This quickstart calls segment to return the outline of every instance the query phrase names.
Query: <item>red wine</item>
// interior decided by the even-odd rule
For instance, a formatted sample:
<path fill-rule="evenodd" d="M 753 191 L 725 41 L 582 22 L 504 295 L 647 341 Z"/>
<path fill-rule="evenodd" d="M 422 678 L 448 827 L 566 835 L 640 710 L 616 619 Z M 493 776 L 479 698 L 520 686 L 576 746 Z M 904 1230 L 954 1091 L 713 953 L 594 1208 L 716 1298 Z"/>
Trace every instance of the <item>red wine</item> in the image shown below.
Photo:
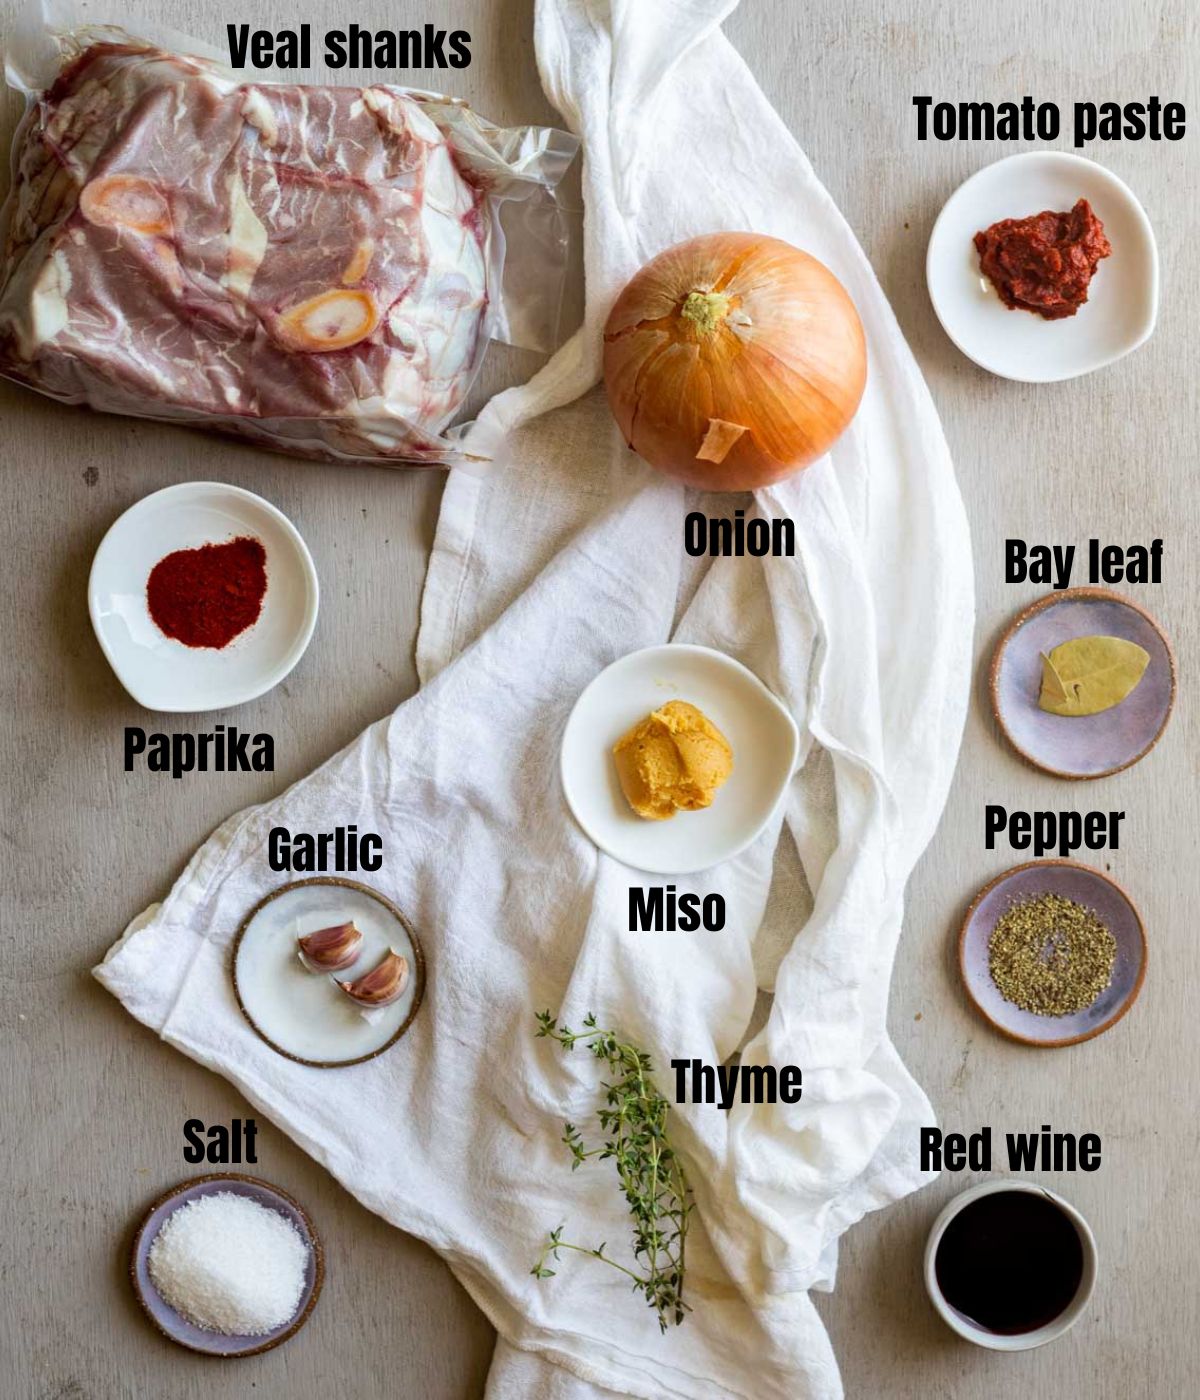
<path fill-rule="evenodd" d="M 937 1283 L 946 1301 L 976 1325 L 995 1334 L 1016 1335 L 1034 1331 L 1056 1319 L 1074 1299 L 1084 1275 L 1083 1246 L 1075 1226 L 1054 1201 L 1039 1192 L 999 1191 L 979 1197 L 965 1206 L 950 1223 L 937 1246 L 935 1264 Z"/>

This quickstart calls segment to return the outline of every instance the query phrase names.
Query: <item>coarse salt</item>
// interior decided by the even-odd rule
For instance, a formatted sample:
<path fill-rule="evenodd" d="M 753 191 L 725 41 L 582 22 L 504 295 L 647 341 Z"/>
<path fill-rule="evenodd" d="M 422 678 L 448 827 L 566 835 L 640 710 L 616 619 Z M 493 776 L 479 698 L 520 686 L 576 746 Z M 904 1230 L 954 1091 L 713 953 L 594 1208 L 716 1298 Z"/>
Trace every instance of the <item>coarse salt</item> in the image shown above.
<path fill-rule="evenodd" d="M 293 1318 L 304 1288 L 309 1249 L 296 1227 L 286 1217 L 248 1197 L 224 1191 L 195 1199 L 172 1213 L 153 1241 L 148 1256 L 149 1275 L 157 1291 L 168 1305 L 201 1329 L 229 1335 L 259 1336 L 275 1330 Z"/>

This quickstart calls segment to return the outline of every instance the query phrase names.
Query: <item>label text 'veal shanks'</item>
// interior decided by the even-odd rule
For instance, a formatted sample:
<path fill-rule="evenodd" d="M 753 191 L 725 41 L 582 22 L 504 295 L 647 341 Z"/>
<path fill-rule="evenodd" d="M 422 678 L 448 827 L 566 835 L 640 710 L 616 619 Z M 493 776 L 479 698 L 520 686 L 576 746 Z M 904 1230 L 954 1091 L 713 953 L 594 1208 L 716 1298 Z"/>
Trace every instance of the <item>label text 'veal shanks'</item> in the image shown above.
<path fill-rule="evenodd" d="M 429 22 L 415 29 L 373 31 L 352 23 L 345 29 L 331 29 L 325 33 L 323 59 L 329 68 L 394 70 L 464 68 L 471 63 L 471 35 L 465 30 L 446 31 Z M 303 23 L 293 29 L 270 30 L 250 28 L 248 24 L 226 24 L 230 66 L 239 70 L 249 65 L 254 68 L 305 69 L 312 65 L 311 25 Z"/>

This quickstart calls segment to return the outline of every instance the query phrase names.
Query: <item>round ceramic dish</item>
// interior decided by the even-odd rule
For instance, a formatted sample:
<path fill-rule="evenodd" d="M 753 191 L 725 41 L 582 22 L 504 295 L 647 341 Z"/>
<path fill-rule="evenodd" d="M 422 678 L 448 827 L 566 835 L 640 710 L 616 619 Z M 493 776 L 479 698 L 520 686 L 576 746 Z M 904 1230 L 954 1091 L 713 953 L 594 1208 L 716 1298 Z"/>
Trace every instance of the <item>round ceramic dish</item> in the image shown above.
<path fill-rule="evenodd" d="M 1034 1183 L 1009 1177 L 984 1182 L 960 1193 L 951 1200 L 937 1217 L 928 1237 L 924 1258 L 924 1277 L 928 1294 L 937 1312 L 952 1330 L 970 1342 L 988 1349 L 1011 1352 L 1034 1349 L 1055 1340 L 1069 1330 L 1084 1312 L 1094 1289 L 1098 1270 L 1098 1253 L 1094 1236 L 1086 1220 L 1070 1203 L 1056 1193 Z M 954 1308 L 943 1295 L 937 1280 L 936 1259 L 938 1246 L 949 1225 L 965 1207 L 981 1196 L 1004 1191 L 1037 1193 L 1053 1202 L 1072 1223 L 1079 1237 L 1083 1253 L 1083 1275 L 1075 1297 L 1061 1314 L 1042 1327 L 1026 1333 L 1007 1335 L 990 1332 Z M 980 1269 L 986 1268 L 986 1260 L 980 1260 Z"/>
<path fill-rule="evenodd" d="M 266 692 L 286 677 L 304 654 L 316 624 L 319 590 L 313 559 L 295 526 L 273 505 L 249 491 L 223 483 L 189 482 L 167 488 L 143 498 L 116 520 L 97 549 L 89 578 L 88 599 L 93 628 L 110 665 L 129 694 L 147 709 L 165 712 L 197 712 L 237 706 Z M 146 583 L 153 566 L 168 553 L 226 541 L 245 534 L 261 539 L 266 551 L 267 589 L 258 621 L 222 649 L 192 648 L 164 635 L 150 617 L 146 597 Z"/>
<path fill-rule="evenodd" d="M 1020 865 L 993 880 L 978 894 L 967 912 L 959 936 L 959 964 L 966 992 L 981 1015 L 1002 1033 L 1025 1044 L 1043 1048 L 1061 1047 L 1088 1040 L 1109 1029 L 1127 1013 L 1136 1000 L 1144 980 L 1147 955 L 1145 931 L 1141 916 L 1128 895 L 1116 882 L 1091 867 L 1066 860 L 1042 860 Z M 1057 894 L 1093 910 L 1114 935 L 1118 947 L 1111 982 L 1091 1006 L 1074 1014 L 1054 1017 L 1031 1014 L 1003 998 L 989 972 L 988 942 L 997 921 L 1011 904 L 1048 893 Z"/>
<path fill-rule="evenodd" d="M 601 850 L 630 866 L 653 873 L 684 874 L 708 868 L 739 853 L 759 835 L 779 805 L 797 761 L 800 740 L 796 724 L 781 702 L 744 665 L 714 650 L 696 645 L 666 644 L 630 653 L 609 666 L 583 690 L 568 719 L 561 750 L 561 775 L 567 802 L 578 823 Z M 611 751 L 617 740 L 642 718 L 674 698 L 695 704 L 727 736 L 733 751 L 733 772 L 706 810 L 680 813 L 666 821 L 646 821 L 632 812 L 621 789 Z"/>
<path fill-rule="evenodd" d="M 183 1182 L 153 1203 L 135 1235 L 130 1260 L 130 1275 L 134 1292 L 153 1325 L 170 1340 L 193 1351 L 224 1358 L 245 1357 L 273 1349 L 291 1337 L 307 1322 L 320 1294 L 324 1277 L 323 1246 L 310 1218 L 301 1205 L 288 1194 L 256 1178 L 238 1174 L 205 1175 Z M 276 1210 L 293 1224 L 309 1247 L 304 1287 L 295 1315 L 290 1321 L 266 1335 L 250 1336 L 225 1335 L 199 1328 L 171 1308 L 158 1293 L 149 1275 L 148 1257 L 151 1246 L 169 1216 L 179 1208 L 199 1198 L 224 1192 L 244 1196 L 267 1208 Z"/>
<path fill-rule="evenodd" d="M 1079 588 L 1050 594 L 1020 613 L 999 641 L 991 666 L 990 687 L 994 714 L 1005 737 L 1025 760 L 1055 776 L 1076 779 L 1099 778 L 1125 769 L 1145 756 L 1155 745 L 1166 726 L 1174 704 L 1176 684 L 1175 660 L 1169 641 L 1152 615 L 1127 599 L 1105 589 Z M 1093 716 L 1059 716 L 1039 708 L 1043 655 L 1066 640 L 1089 635 L 1115 636 L 1138 644 L 1150 654 L 1150 663 L 1134 691 L 1113 708 Z"/>
<path fill-rule="evenodd" d="M 362 1063 L 386 1051 L 403 1036 L 419 1008 L 424 990 L 425 970 L 422 948 L 406 917 L 393 903 L 366 885 L 336 877 L 315 877 L 288 884 L 266 896 L 247 916 L 234 943 L 232 971 L 235 996 L 250 1025 L 273 1050 L 301 1063 L 323 1069 Z M 359 959 L 353 966 L 336 974 L 343 981 L 363 976 L 393 948 L 408 960 L 410 972 L 407 988 L 397 1001 L 365 1018 L 355 1003 L 334 985 L 331 976 L 306 970 L 297 953 L 297 937 L 352 920 L 364 936 Z"/>
<path fill-rule="evenodd" d="M 1112 363 L 1147 341 L 1155 326 L 1158 301 L 1158 256 L 1152 228 L 1141 204 L 1121 180 L 1091 160 L 1056 150 L 1014 155 L 983 168 L 959 186 L 942 209 L 931 234 L 926 261 L 927 284 L 934 309 L 946 333 L 961 351 L 983 368 L 1005 378 L 1028 382 L 1049 382 L 1070 379 Z M 1051 322 L 1032 312 L 1008 309 L 981 270 L 973 236 L 1001 219 L 1028 217 L 1044 210 L 1069 211 L 1080 197 L 1087 198 L 1111 242 L 1112 254 L 1099 263 L 1086 303 L 1071 317 Z"/>

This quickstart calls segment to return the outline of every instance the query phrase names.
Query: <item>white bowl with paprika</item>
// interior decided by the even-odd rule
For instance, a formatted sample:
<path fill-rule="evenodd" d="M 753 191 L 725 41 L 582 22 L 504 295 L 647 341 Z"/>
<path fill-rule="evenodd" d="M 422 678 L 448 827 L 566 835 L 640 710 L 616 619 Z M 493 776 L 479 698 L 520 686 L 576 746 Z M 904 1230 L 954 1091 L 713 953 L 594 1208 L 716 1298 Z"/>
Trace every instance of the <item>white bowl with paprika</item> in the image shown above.
<path fill-rule="evenodd" d="M 268 501 L 242 488 L 218 482 L 189 482 L 163 489 L 138 501 L 111 526 L 96 552 L 89 580 L 89 613 L 101 648 L 123 686 L 144 708 L 165 712 L 197 712 L 227 708 L 261 696 L 285 678 L 304 654 L 315 626 L 320 592 L 315 567 L 304 541 L 290 520 Z"/>

